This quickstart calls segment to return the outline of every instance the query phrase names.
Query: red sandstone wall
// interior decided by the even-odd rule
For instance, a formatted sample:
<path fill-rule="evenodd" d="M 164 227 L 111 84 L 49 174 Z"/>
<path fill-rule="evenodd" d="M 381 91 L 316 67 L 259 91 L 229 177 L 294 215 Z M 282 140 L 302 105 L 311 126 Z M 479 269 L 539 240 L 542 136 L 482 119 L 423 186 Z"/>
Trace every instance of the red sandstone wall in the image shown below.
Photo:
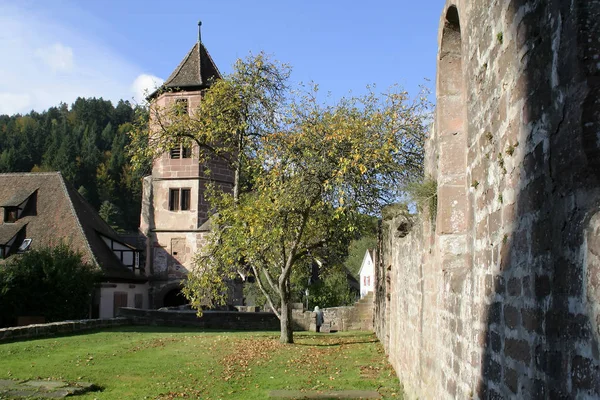
<path fill-rule="evenodd" d="M 459 0 L 445 7 L 440 24 L 437 91 L 438 101 L 435 131 L 427 145 L 427 171 L 438 181 L 438 212 L 434 226 L 427 218 L 415 219 L 398 212 L 383 222 L 377 296 L 377 330 L 411 398 L 596 398 L 600 396 L 599 328 L 600 274 L 599 260 L 600 161 L 599 99 L 600 75 L 600 2 L 577 0 L 570 2 Z M 398 234 L 399 225 L 408 221 L 415 224 L 408 235 Z"/>

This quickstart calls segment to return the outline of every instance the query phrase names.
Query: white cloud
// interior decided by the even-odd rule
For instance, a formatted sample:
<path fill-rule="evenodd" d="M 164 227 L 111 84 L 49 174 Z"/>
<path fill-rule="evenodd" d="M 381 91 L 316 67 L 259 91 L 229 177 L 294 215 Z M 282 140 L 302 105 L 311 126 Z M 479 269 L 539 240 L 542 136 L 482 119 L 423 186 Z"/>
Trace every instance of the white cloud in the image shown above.
<path fill-rule="evenodd" d="M 26 113 L 32 110 L 42 111 L 61 102 L 71 104 L 78 97 L 100 97 L 116 102 L 120 99 L 131 100 L 135 96 L 140 99 L 138 87 L 152 87 L 143 83 L 158 79 L 148 74 L 142 74 L 142 69 L 118 54 L 113 49 L 104 47 L 98 39 L 90 38 L 47 15 L 40 14 L 40 10 L 31 6 L 28 2 L 17 2 L 18 6 L 8 4 L 0 0 L 0 54 L 4 55 L 0 64 L 0 114 Z M 135 89 L 131 86 L 133 81 L 138 83 Z M 80 20 L 84 20 L 89 17 L 82 14 Z M 151 77 L 141 79 L 141 76 Z"/>
<path fill-rule="evenodd" d="M 73 67 L 73 49 L 60 43 L 55 43 L 51 45 L 43 48 L 40 48 L 35 51 L 35 55 L 37 56 L 54 71 L 70 71 Z"/>
<path fill-rule="evenodd" d="M 153 75 L 147 74 L 140 74 L 134 81 L 131 86 L 131 90 L 133 94 L 133 99 L 135 103 L 141 104 L 145 103 L 145 98 L 161 85 L 165 81 L 160 78 Z"/>

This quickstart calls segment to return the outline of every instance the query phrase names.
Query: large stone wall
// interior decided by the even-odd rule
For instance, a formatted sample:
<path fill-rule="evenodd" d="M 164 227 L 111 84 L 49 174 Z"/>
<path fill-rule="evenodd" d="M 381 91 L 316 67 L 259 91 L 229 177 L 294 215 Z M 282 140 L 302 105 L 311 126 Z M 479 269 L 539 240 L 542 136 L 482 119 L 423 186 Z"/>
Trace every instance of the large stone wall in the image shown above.
<path fill-rule="evenodd" d="M 600 394 L 599 352 L 600 243 L 600 1 L 458 0 L 445 5 L 440 23 L 435 127 L 427 143 L 426 170 L 438 183 L 438 203 L 432 219 L 426 209 L 419 218 L 395 208 L 383 222 L 376 290 L 376 329 L 409 396 L 423 398 L 597 398 Z"/>

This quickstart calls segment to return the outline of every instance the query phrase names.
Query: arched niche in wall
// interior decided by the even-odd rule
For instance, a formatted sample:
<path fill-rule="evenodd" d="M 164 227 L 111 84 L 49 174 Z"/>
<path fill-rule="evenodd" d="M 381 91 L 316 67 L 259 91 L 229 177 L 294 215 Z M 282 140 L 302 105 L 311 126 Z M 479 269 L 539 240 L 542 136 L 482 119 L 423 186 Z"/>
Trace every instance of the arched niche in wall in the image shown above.
<path fill-rule="evenodd" d="M 466 232 L 467 226 L 466 153 L 467 155 L 465 88 L 462 60 L 462 43 L 460 19 L 457 6 L 450 6 L 446 12 L 438 57 L 437 84 L 436 124 L 438 143 L 438 199 L 436 231 L 438 235 L 460 235 Z"/>

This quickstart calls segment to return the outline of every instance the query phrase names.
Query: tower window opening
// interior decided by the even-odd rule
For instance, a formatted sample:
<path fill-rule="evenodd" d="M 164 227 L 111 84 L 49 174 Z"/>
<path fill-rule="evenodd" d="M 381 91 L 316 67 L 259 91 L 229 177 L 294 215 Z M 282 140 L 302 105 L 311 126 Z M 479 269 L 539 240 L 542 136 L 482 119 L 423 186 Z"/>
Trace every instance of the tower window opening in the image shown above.
<path fill-rule="evenodd" d="M 175 108 L 177 115 L 181 116 L 182 115 L 186 115 L 189 113 L 188 100 L 187 98 L 179 98 L 181 99 L 177 99 L 175 104 L 176 104 Z"/>
<path fill-rule="evenodd" d="M 182 144 L 178 144 L 170 150 L 170 158 L 172 159 L 191 158 L 192 156 L 192 150 L 191 146 L 184 145 Z"/>
<path fill-rule="evenodd" d="M 178 189 L 170 189 L 169 192 L 169 210 L 172 211 L 178 211 L 179 209 L 179 200 L 180 190 Z"/>
<path fill-rule="evenodd" d="M 169 190 L 169 211 L 185 211 L 190 210 L 191 198 L 191 188 L 177 188 Z"/>
<path fill-rule="evenodd" d="M 190 208 L 190 204 L 191 190 L 189 189 L 181 189 L 181 210 L 189 210 Z"/>

